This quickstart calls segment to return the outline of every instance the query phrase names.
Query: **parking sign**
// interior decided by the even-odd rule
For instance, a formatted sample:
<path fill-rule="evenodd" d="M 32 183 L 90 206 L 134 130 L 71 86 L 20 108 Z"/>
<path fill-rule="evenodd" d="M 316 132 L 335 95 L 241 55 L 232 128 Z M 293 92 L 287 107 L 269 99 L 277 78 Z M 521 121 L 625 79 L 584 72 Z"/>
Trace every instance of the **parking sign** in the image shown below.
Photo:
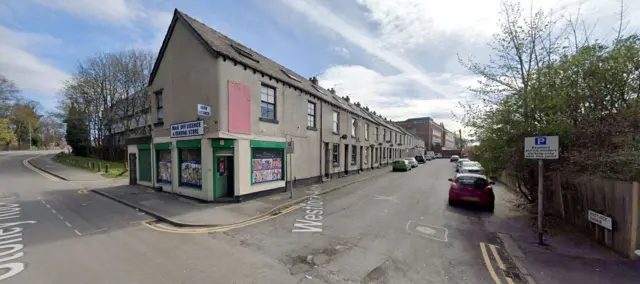
<path fill-rule="evenodd" d="M 536 137 L 526 137 L 525 142 L 524 149 L 525 159 L 558 159 L 559 155 L 559 140 L 558 136 L 538 136 Z"/>

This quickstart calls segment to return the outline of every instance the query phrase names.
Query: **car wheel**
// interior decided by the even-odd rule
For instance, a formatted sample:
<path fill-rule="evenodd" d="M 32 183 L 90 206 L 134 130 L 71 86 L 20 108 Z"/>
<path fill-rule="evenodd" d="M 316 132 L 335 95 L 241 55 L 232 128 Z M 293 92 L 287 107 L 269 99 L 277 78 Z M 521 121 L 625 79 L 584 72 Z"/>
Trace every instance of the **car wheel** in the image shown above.
<path fill-rule="evenodd" d="M 495 208 L 495 202 L 490 202 L 487 206 L 487 211 L 493 213 Z"/>

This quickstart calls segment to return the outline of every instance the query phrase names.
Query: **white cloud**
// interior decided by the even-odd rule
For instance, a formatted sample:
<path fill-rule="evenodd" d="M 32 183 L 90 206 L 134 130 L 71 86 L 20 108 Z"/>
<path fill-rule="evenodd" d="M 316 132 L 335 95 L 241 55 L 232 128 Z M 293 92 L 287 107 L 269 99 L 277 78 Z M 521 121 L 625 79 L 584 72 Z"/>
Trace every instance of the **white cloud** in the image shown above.
<path fill-rule="evenodd" d="M 436 93 L 441 95 L 445 94 L 441 85 L 428 76 L 424 74 L 422 69 L 414 65 L 408 60 L 383 47 L 377 39 L 371 35 L 358 29 L 351 25 L 345 20 L 337 16 L 331 11 L 319 3 L 307 0 L 280 0 L 285 4 L 294 9 L 301 14 L 306 16 L 310 21 L 323 27 L 327 28 L 366 51 L 372 55 L 394 67 L 403 73 L 413 74 L 412 77 L 418 82 Z"/>
<path fill-rule="evenodd" d="M 122 0 L 108 0 L 104 1 L 88 0 L 33 0 L 36 2 L 54 9 L 64 11 L 91 20 L 97 20 L 112 23 L 129 23 L 137 17 L 139 16 L 140 11 L 136 1 Z"/>
<path fill-rule="evenodd" d="M 350 51 L 344 47 L 341 47 L 337 46 L 333 48 L 332 47 L 332 52 L 336 53 L 336 54 L 345 58 L 350 58 Z"/>
<path fill-rule="evenodd" d="M 358 102 L 393 120 L 404 120 L 408 118 L 427 116 L 434 118 L 438 122 L 444 123 L 446 128 L 457 130 L 462 128 L 461 124 L 455 119 L 454 114 L 462 115 L 459 106 L 459 102 L 470 98 L 464 89 L 477 81 L 474 77 L 449 74 L 431 75 L 441 82 L 447 82 L 446 91 L 450 95 L 446 98 L 432 98 L 407 95 L 406 87 L 414 83 L 414 78 L 405 74 L 386 76 L 362 66 L 334 66 L 325 71 L 319 78 L 320 84 L 327 88 L 334 87 L 339 95 L 344 96 L 348 95 L 352 102 Z"/>
<path fill-rule="evenodd" d="M 9 79 L 14 81 L 21 90 L 38 93 L 43 95 L 54 96 L 60 88 L 61 82 L 69 78 L 69 74 L 57 68 L 34 54 L 33 53 L 34 47 L 42 48 L 46 48 L 52 45 L 59 44 L 59 40 L 45 34 L 37 34 L 14 31 L 0 25 L 0 72 Z"/>

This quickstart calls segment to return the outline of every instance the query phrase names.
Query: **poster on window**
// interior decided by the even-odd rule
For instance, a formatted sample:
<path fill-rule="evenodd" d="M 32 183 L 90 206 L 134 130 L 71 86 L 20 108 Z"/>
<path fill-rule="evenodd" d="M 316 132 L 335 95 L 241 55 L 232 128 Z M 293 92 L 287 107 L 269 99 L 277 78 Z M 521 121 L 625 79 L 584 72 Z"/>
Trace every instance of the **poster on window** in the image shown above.
<path fill-rule="evenodd" d="M 193 187 L 201 188 L 201 182 L 202 178 L 201 169 L 201 161 L 189 160 L 191 161 L 183 161 L 181 165 L 181 181 L 182 185 Z"/>
<path fill-rule="evenodd" d="M 282 150 L 254 150 L 254 155 L 252 158 L 252 177 L 253 183 L 258 183 L 274 181 L 281 180 L 283 179 L 282 166 Z"/>
<path fill-rule="evenodd" d="M 159 162 L 159 177 L 158 181 L 162 183 L 171 183 L 171 160 L 162 160 L 160 161 Z"/>

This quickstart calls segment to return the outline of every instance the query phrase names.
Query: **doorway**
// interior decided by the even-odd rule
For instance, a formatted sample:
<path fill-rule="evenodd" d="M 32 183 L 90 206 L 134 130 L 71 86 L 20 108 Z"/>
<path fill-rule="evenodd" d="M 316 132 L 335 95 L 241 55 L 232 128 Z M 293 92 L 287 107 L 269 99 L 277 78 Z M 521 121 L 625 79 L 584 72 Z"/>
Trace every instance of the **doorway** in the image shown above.
<path fill-rule="evenodd" d="M 234 191 L 234 161 L 233 150 L 221 149 L 215 149 L 214 152 L 214 182 L 213 189 L 214 200 L 217 199 L 227 197 L 233 197 L 235 192 Z"/>
<path fill-rule="evenodd" d="M 136 185 L 137 183 L 137 158 L 135 153 L 131 153 L 130 155 L 129 153 L 129 175 L 130 179 L 129 184 L 132 185 Z"/>
<path fill-rule="evenodd" d="M 360 160 L 360 165 L 359 169 L 361 172 L 364 168 L 364 164 L 365 158 L 363 155 L 363 146 L 360 146 L 360 156 L 359 154 Z"/>
<path fill-rule="evenodd" d="M 329 145 L 329 143 L 325 142 L 324 145 L 325 164 L 324 167 L 324 176 L 327 178 L 329 178 L 330 169 L 331 159 L 331 155 Z"/>
<path fill-rule="evenodd" d="M 349 162 L 349 145 L 347 144 L 345 144 L 344 153 L 344 171 L 345 175 L 348 174 Z"/>

